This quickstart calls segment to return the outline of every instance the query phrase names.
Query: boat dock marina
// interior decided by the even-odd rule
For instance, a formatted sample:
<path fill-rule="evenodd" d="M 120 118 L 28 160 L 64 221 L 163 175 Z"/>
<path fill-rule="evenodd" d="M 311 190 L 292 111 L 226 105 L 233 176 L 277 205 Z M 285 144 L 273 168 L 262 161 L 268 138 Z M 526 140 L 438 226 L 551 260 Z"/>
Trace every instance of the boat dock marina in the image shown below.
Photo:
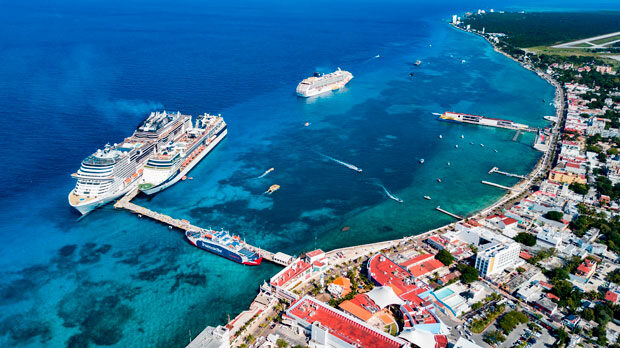
<path fill-rule="evenodd" d="M 513 121 L 501 119 L 484 117 L 484 116 L 466 114 L 446 111 L 439 118 L 439 120 L 450 122 L 474 124 L 478 125 L 522 131 L 536 133 L 538 129 L 527 125 L 513 122 Z M 519 136 L 518 131 L 513 140 L 515 140 Z"/>
<path fill-rule="evenodd" d="M 121 199 L 114 204 L 114 208 L 119 209 L 124 209 L 140 216 L 144 216 L 160 222 L 169 226 L 172 228 L 176 228 L 181 230 L 206 231 L 206 230 L 198 226 L 193 225 L 187 220 L 174 218 L 164 214 L 157 212 L 130 202 L 136 196 L 139 191 L 138 189 L 134 189 L 121 198 Z M 264 260 L 283 266 L 287 266 L 294 258 L 281 252 L 274 253 L 246 243 L 245 244 L 248 248 L 254 252 L 261 255 Z"/>

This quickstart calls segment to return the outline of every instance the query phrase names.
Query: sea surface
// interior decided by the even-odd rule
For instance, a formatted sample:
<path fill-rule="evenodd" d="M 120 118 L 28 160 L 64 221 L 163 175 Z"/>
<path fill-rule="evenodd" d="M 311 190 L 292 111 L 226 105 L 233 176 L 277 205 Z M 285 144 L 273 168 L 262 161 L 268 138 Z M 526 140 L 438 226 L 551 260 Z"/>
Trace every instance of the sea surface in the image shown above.
<path fill-rule="evenodd" d="M 438 205 L 456 214 L 469 215 L 499 199 L 504 191 L 480 184 L 483 179 L 510 186 L 517 180 L 487 173 L 492 167 L 525 175 L 542 155 L 531 147 L 533 136 L 526 133 L 513 142 L 514 131 L 439 122 L 434 114 L 448 110 L 504 118 L 541 128 L 547 125 L 542 116 L 554 114 L 552 86 L 494 50 L 482 39 L 447 26 L 450 14 L 487 6 L 488 2 L 340 1 L 106 1 L 4 2 L 0 17 L 0 104 L 2 108 L 0 135 L 3 167 L 0 178 L 0 346 L 62 346 L 181 347 L 208 325 L 223 324 L 248 306 L 259 286 L 280 268 L 267 262 L 255 268 L 239 265 L 188 245 L 181 232 L 106 205 L 82 219 L 67 203 L 67 195 L 75 184 L 69 174 L 78 170 L 81 160 L 105 144 L 122 141 L 152 110 L 163 109 L 191 114 L 222 113 L 229 127 L 228 137 L 189 174 L 193 177 L 151 197 L 138 196 L 136 203 L 204 227 L 225 228 L 266 249 L 296 255 L 315 248 L 329 249 L 417 234 L 453 221 L 434 209 Z M 356 75 L 345 89 L 308 100 L 294 94 L 296 83 L 315 72 L 331 72 L 339 67 Z M 522 1 L 520 7 L 553 8 L 554 2 Z M 363 168 L 362 174 L 326 159 L 327 155 Z M 274 195 L 262 194 L 273 183 L 282 186 Z M 405 201 L 401 204 L 389 198 L 384 189 Z M 272 166 L 276 170 L 261 179 L 256 178 Z M 613 8 L 613 2 L 601 1 L 600 8 Z M 562 1 L 562 7 L 586 5 Z"/>

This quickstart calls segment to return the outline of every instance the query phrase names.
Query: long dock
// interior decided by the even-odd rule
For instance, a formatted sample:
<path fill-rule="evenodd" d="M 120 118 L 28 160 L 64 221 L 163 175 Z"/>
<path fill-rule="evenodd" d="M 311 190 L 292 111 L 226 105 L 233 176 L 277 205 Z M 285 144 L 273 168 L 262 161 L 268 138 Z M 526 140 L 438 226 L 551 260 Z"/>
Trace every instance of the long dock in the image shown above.
<path fill-rule="evenodd" d="M 463 220 L 463 217 L 452 213 L 443 209 L 439 206 L 438 207 L 437 205 L 436 210 L 448 215 L 459 220 Z"/>
<path fill-rule="evenodd" d="M 502 171 L 499 170 L 498 167 L 494 167 L 488 172 L 489 174 L 496 173 L 507 176 L 512 177 L 523 179 L 526 179 L 526 176 L 522 175 L 515 174 Z"/>
<path fill-rule="evenodd" d="M 198 226 L 192 225 L 189 221 L 182 219 L 176 219 L 164 214 L 146 208 L 130 202 L 139 193 L 138 189 L 135 189 L 128 193 L 113 205 L 115 209 L 124 209 L 133 213 L 150 218 L 167 225 L 172 228 L 183 230 L 206 231 L 205 229 Z M 253 251 L 261 255 L 265 261 L 268 261 L 282 266 L 286 266 L 295 258 L 282 253 L 274 253 L 246 243 L 246 246 Z"/>
<path fill-rule="evenodd" d="M 513 190 L 511 189 L 513 188 L 502 185 L 491 182 L 485 181 L 480 181 L 484 184 L 500 188 L 507 190 Z"/>
<path fill-rule="evenodd" d="M 517 130 L 517 131 L 514 136 L 512 140 L 512 141 L 516 141 L 521 132 L 521 130 Z"/>

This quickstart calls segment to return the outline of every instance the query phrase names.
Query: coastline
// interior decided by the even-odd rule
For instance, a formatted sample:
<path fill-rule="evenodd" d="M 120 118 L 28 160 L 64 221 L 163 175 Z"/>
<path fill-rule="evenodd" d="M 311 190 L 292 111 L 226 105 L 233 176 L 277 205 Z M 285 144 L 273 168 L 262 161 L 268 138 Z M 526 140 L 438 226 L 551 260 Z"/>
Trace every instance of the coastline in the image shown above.
<path fill-rule="evenodd" d="M 505 205 L 510 204 L 512 200 L 527 193 L 533 182 L 545 174 L 553 159 L 553 154 L 558 140 L 559 128 L 564 119 L 564 91 L 561 84 L 545 73 L 534 69 L 527 64 L 519 61 L 497 47 L 492 41 L 480 34 L 449 24 L 454 28 L 483 37 L 493 47 L 494 51 L 503 55 L 518 63 L 522 67 L 535 73 L 550 84 L 555 87 L 554 105 L 558 121 L 553 125 L 552 138 L 548 150 L 544 152 L 542 157 L 527 175 L 525 179 L 521 180 L 511 187 L 511 190 L 492 204 L 478 211 L 473 211 L 462 219 L 438 227 L 413 236 L 407 236 L 397 239 L 340 248 L 325 252 L 329 256 L 333 256 L 339 253 L 350 253 L 350 254 L 329 265 L 329 269 L 342 264 L 398 245 L 404 242 L 421 242 L 430 235 L 453 227 L 459 222 L 474 218 L 480 218 Z M 248 309 L 240 313 L 226 324 L 232 337 L 231 343 L 232 347 L 244 336 L 243 332 L 238 332 L 240 328 L 252 328 L 260 323 L 264 314 L 269 313 L 276 307 L 276 303 L 271 303 L 263 309 L 258 309 L 255 305 L 264 294 L 261 286 L 258 294 L 252 301 Z M 295 285 L 296 288 L 305 285 L 310 282 L 317 279 L 316 275 Z M 200 337 L 201 333 L 193 339 Z"/>

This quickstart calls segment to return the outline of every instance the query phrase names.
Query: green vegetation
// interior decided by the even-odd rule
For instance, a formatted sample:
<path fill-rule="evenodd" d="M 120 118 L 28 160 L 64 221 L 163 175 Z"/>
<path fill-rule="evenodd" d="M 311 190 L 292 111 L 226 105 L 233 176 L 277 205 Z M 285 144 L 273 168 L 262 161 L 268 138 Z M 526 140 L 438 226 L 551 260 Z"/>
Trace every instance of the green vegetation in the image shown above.
<path fill-rule="evenodd" d="M 486 314 L 483 318 L 476 320 L 472 321 L 470 328 L 471 332 L 479 334 L 483 331 L 490 325 L 503 313 L 505 309 L 505 305 L 502 304 L 496 307 L 495 309 L 488 312 Z"/>
<path fill-rule="evenodd" d="M 588 185 L 575 182 L 569 185 L 569 189 L 578 194 L 583 195 L 584 195 L 588 193 Z"/>
<path fill-rule="evenodd" d="M 478 270 L 475 268 L 471 266 L 463 264 L 458 264 L 457 267 L 461 274 L 460 279 L 462 283 L 468 284 L 478 280 L 479 276 Z"/>
<path fill-rule="evenodd" d="M 537 252 L 533 257 L 526 261 L 529 263 L 535 265 L 539 262 L 548 258 L 555 255 L 557 251 L 553 248 L 549 248 L 551 249 L 543 249 Z"/>
<path fill-rule="evenodd" d="M 494 331 L 485 333 L 483 337 L 484 342 L 489 343 L 487 344 L 493 345 L 504 342 L 506 338 L 501 331 L 497 330 Z"/>
<path fill-rule="evenodd" d="M 536 245 L 536 238 L 535 236 L 525 232 L 520 232 L 514 238 L 515 241 L 523 244 L 527 246 L 532 246 Z"/>
<path fill-rule="evenodd" d="M 441 262 L 445 265 L 448 266 L 453 263 L 454 259 L 453 255 L 445 249 L 443 249 L 439 251 L 435 257 L 435 258 Z"/>
<path fill-rule="evenodd" d="M 617 200 L 620 196 L 620 184 L 613 185 L 613 183 L 606 177 L 601 175 L 596 178 L 595 187 L 598 193 L 602 195 L 607 195 L 613 200 Z"/>
<path fill-rule="evenodd" d="M 556 221 L 561 222 L 564 214 L 562 212 L 556 211 L 548 211 L 548 212 L 544 214 L 544 218 Z"/>
<path fill-rule="evenodd" d="M 614 216 L 608 219 L 604 213 L 597 214 L 593 209 L 580 209 L 580 215 L 571 222 L 570 227 L 576 236 L 583 236 L 590 228 L 597 228 L 600 230 L 601 234 L 599 241 L 607 245 L 610 250 L 616 253 L 620 253 L 620 216 Z"/>
<path fill-rule="evenodd" d="M 502 316 L 499 321 L 499 325 L 506 334 L 510 333 L 514 328 L 520 324 L 526 324 L 529 320 L 527 316 L 521 312 L 517 311 L 510 311 Z"/>
<path fill-rule="evenodd" d="M 620 269 L 616 269 L 607 274 L 606 279 L 609 281 L 613 283 L 620 284 Z"/>
<path fill-rule="evenodd" d="M 472 15 L 464 20 L 465 25 L 470 24 L 472 28 L 479 30 L 485 29 L 486 33 L 503 33 L 508 36 L 506 40 L 512 45 L 519 47 L 546 46 L 596 36 L 613 32 L 620 31 L 620 12 L 613 12 L 543 12 L 521 13 L 489 13 L 481 15 Z"/>
<path fill-rule="evenodd" d="M 287 341 L 281 338 L 279 338 L 278 340 L 277 338 L 276 345 L 280 348 L 284 348 L 289 346 L 289 345 Z"/>

